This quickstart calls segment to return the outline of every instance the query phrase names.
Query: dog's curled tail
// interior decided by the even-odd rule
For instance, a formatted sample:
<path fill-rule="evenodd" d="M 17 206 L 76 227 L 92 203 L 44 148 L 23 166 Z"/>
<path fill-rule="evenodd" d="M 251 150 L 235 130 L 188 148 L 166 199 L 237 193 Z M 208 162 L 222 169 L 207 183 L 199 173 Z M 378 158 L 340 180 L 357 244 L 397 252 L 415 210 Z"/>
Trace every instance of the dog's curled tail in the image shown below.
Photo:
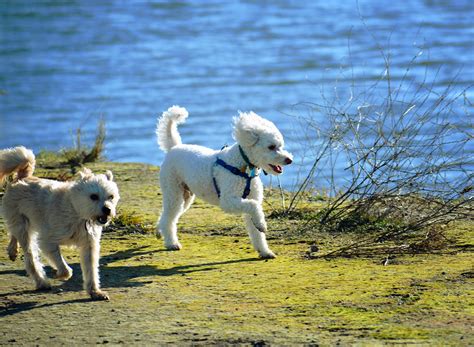
<path fill-rule="evenodd" d="M 26 178 L 32 176 L 35 166 L 35 157 L 32 151 L 22 146 L 17 146 L 19 147 L 9 148 L 4 150 L 0 150 L 0 183 L 9 175 L 16 171 L 18 180 Z"/>
<path fill-rule="evenodd" d="M 185 122 L 185 121 L 188 116 L 188 112 L 185 108 L 177 106 L 171 106 L 167 111 L 163 112 L 162 116 L 158 120 L 156 131 L 158 145 L 164 152 L 168 152 L 173 147 L 182 143 L 180 135 L 177 129 L 177 125 Z"/>

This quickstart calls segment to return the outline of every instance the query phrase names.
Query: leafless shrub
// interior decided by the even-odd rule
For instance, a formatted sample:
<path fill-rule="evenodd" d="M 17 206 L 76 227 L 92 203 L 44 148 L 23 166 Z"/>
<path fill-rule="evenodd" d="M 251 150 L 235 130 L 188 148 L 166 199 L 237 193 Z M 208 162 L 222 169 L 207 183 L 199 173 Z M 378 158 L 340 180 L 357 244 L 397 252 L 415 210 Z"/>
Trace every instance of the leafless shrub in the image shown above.
<path fill-rule="evenodd" d="M 303 199 L 309 188 L 315 188 L 315 182 L 324 178 L 328 191 L 325 206 L 308 225 L 333 231 L 359 230 L 376 232 L 348 246 L 330 253 L 334 255 L 353 253 L 381 242 L 404 238 L 416 232 L 434 237 L 428 230 L 460 218 L 472 218 L 474 189 L 473 124 L 469 110 L 472 106 L 468 99 L 468 89 L 455 91 L 455 80 L 440 91 L 434 88 L 437 73 L 429 83 L 426 72 L 423 81 L 417 83 L 409 78 L 409 72 L 419 55 L 415 56 L 408 65 L 403 77 L 396 85 L 391 78 L 390 60 L 383 51 L 385 70 L 379 81 L 366 90 L 358 94 L 351 87 L 348 99 L 342 100 L 336 95 L 330 98 L 322 91 L 322 104 L 306 103 L 297 105 L 300 121 L 307 136 L 306 146 L 310 146 L 311 168 L 291 198 L 286 213 L 292 213 Z M 382 86 L 385 94 L 377 93 Z"/>
<path fill-rule="evenodd" d="M 105 137 L 106 139 L 105 122 L 101 119 L 98 124 L 97 130 L 97 134 L 94 141 L 94 145 L 90 148 L 84 147 L 81 143 L 81 128 L 78 128 L 76 132 L 76 139 L 75 148 L 63 150 L 63 154 L 68 164 L 74 167 L 82 165 L 86 163 L 98 161 L 103 153 L 104 147 Z"/>

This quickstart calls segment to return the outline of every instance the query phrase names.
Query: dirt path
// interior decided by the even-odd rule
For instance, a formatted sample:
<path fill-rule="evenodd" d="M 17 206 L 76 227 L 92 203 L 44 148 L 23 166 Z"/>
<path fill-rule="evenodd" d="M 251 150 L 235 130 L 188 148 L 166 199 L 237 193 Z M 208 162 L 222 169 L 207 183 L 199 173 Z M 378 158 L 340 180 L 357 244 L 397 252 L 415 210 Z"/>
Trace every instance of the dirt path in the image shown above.
<path fill-rule="evenodd" d="M 303 260 L 300 255 L 304 246 L 279 244 L 274 247 L 281 257 L 271 261 L 257 260 L 246 239 L 233 237 L 183 235 L 184 250 L 177 252 L 168 252 L 151 236 L 105 238 L 101 270 L 103 285 L 111 296 L 111 302 L 90 302 L 81 288 L 80 270 L 72 250 L 67 253 L 75 271 L 74 278 L 63 284 L 56 280 L 53 292 L 39 293 L 32 291 L 32 284 L 25 274 L 20 261 L 11 264 L 2 253 L 0 260 L 0 343 L 40 344 L 61 343 L 111 343 L 115 344 L 174 343 L 268 343 L 277 344 L 310 343 L 327 344 L 377 341 L 468 344 L 473 342 L 472 272 L 465 268 L 467 255 L 447 256 L 431 256 L 427 259 L 402 259 L 399 265 L 384 266 L 363 260 Z M 7 245 L 2 235 L 1 248 Z"/>
<path fill-rule="evenodd" d="M 291 242 L 283 238 L 270 240 L 271 247 L 278 255 L 278 259 L 266 261 L 257 259 L 246 236 L 240 235 L 240 221 L 234 217 L 226 217 L 215 209 L 198 202 L 180 224 L 181 229 L 198 233 L 180 233 L 184 249 L 178 252 L 165 251 L 160 240 L 149 234 L 106 233 L 102 245 L 101 275 L 103 287 L 111 296 L 111 302 L 91 302 L 83 290 L 77 253 L 74 249 L 66 250 L 66 257 L 74 270 L 74 277 L 66 282 L 53 281 L 54 289 L 50 292 L 35 292 L 31 281 L 27 278 L 20 258 L 14 264 L 8 260 L 5 252 L 7 237 L 0 217 L 0 345 L 112 344 L 141 345 L 160 344 L 238 344 L 257 345 L 320 344 L 325 345 L 362 343 L 381 344 L 401 343 L 467 345 L 474 345 L 474 271 L 472 265 L 472 251 L 460 251 L 456 253 L 399 257 L 387 266 L 383 266 L 380 259 L 362 259 L 308 260 L 303 256 L 309 245 L 304 240 Z M 156 217 L 157 205 L 156 169 L 137 165 L 123 166 L 113 169 L 122 190 L 122 213 L 137 216 L 150 225 Z M 220 230 L 239 231 L 233 236 L 214 235 Z"/>

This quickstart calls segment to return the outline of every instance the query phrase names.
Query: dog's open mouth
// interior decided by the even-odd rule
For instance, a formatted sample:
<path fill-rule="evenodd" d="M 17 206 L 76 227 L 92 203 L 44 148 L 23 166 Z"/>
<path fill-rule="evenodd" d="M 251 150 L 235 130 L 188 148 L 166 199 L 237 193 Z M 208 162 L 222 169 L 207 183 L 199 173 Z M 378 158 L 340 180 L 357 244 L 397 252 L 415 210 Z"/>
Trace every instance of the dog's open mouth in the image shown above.
<path fill-rule="evenodd" d="M 108 221 L 108 219 L 106 215 L 101 215 L 103 216 L 99 216 L 98 215 L 97 220 L 100 224 L 106 224 Z"/>
<path fill-rule="evenodd" d="M 275 172 L 279 174 L 280 174 L 284 171 L 283 170 L 282 166 L 278 165 L 267 164 L 272 168 L 272 170 Z"/>

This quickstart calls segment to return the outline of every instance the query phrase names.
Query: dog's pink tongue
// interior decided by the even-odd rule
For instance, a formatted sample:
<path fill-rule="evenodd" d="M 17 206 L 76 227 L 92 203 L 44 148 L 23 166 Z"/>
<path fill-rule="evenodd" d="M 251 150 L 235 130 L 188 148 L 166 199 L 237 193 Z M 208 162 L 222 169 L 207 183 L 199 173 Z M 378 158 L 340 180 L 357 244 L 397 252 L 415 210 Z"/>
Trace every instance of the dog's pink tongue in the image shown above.
<path fill-rule="evenodd" d="M 283 170 L 281 166 L 277 165 L 275 165 L 269 164 L 275 172 L 280 173 L 282 173 Z"/>

